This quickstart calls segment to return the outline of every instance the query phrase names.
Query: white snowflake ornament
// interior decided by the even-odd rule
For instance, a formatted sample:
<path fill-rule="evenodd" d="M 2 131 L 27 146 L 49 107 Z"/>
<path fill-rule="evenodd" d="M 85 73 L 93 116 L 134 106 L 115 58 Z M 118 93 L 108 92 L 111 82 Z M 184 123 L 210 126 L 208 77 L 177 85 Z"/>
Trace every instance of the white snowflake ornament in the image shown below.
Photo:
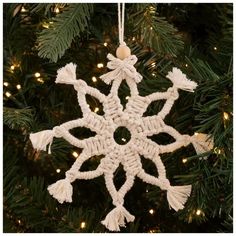
<path fill-rule="evenodd" d="M 82 80 L 76 80 L 76 65 L 71 63 L 60 69 L 55 82 L 73 85 L 78 95 L 78 102 L 81 108 L 83 114 L 83 118 L 76 119 L 65 123 L 55 127 L 51 130 L 47 130 L 29 135 L 33 145 L 37 150 L 45 150 L 49 143 L 49 150 L 54 137 L 58 138 L 62 137 L 71 144 L 83 150 L 70 169 L 66 173 L 66 178 L 58 181 L 48 187 L 49 193 L 61 203 L 66 202 L 72 202 L 72 187 L 71 183 L 77 179 L 92 179 L 99 176 L 104 175 L 106 186 L 112 198 L 115 207 L 106 217 L 102 222 L 110 231 L 119 231 L 121 226 L 125 226 L 125 221 L 130 222 L 134 221 L 135 217 L 128 212 L 124 207 L 124 197 L 134 184 L 134 180 L 136 176 L 147 183 L 158 186 L 163 190 L 167 190 L 167 199 L 170 207 L 177 211 L 184 208 L 184 205 L 191 192 L 191 185 L 181 186 L 171 186 L 169 181 L 166 176 L 166 171 L 160 156 L 160 154 L 172 152 L 180 147 L 189 145 L 191 142 L 199 154 L 212 148 L 207 141 L 207 135 L 201 134 L 199 140 L 197 136 L 182 135 L 172 127 L 165 124 L 164 119 L 169 112 L 178 96 L 178 88 L 192 92 L 197 87 L 196 83 L 187 79 L 185 75 L 178 68 L 173 68 L 173 71 L 168 73 L 167 78 L 171 80 L 174 85 L 165 92 L 156 92 L 144 97 L 139 95 L 137 84 L 142 80 L 142 76 L 136 71 L 134 65 L 137 61 L 137 57 L 132 55 L 122 60 L 113 56 L 108 53 L 108 68 L 113 71 L 99 77 L 107 84 L 112 84 L 110 92 L 107 96 L 103 94 L 95 88 L 89 86 Z M 96 132 L 96 136 L 87 139 L 79 140 L 68 131 L 74 128 L 84 126 Z M 120 102 L 118 95 L 118 90 L 122 80 L 126 80 L 128 86 L 131 94 L 124 110 Z M 104 116 L 100 116 L 92 111 L 86 101 L 86 93 L 98 99 L 102 103 L 104 110 Z M 82 164 L 94 155 L 104 155 L 97 169 L 92 171 L 80 171 Z M 150 103 L 157 100 L 166 100 L 165 104 L 158 114 L 150 117 L 142 117 Z M 146 137 L 159 133 L 166 133 L 172 136 L 176 141 L 167 145 L 159 145 Z M 120 127 L 126 127 L 129 131 L 131 135 L 129 142 L 123 145 L 118 144 L 114 138 L 114 132 Z M 114 173 L 121 163 L 126 173 L 126 181 L 118 191 L 113 182 Z M 142 167 L 141 160 L 141 156 L 153 161 L 158 171 L 158 177 L 146 173 Z"/>

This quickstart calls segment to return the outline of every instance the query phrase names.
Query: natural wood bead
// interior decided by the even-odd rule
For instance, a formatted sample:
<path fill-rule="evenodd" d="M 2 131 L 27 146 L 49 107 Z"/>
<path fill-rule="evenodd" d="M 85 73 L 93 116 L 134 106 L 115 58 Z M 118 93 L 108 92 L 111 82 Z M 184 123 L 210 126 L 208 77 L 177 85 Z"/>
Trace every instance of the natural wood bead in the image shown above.
<path fill-rule="evenodd" d="M 117 58 L 118 58 L 122 60 L 123 60 L 131 55 L 131 51 L 129 47 L 124 45 L 120 46 L 119 46 L 116 51 L 116 54 Z"/>

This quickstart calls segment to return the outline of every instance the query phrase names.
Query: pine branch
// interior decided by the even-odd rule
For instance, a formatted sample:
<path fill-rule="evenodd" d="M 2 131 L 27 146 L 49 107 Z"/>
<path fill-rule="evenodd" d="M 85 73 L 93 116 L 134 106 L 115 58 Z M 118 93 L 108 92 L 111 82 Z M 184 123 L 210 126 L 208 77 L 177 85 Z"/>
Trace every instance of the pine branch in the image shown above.
<path fill-rule="evenodd" d="M 53 22 L 52 26 L 48 29 L 43 29 L 38 38 L 38 51 L 39 49 L 38 55 L 43 58 L 47 58 L 54 62 L 55 62 L 64 55 L 65 51 L 70 47 L 72 41 L 75 37 L 80 35 L 88 26 L 88 22 L 91 14 L 93 10 L 93 4 L 70 4 L 62 13 L 53 18 Z"/>
<path fill-rule="evenodd" d="M 33 114 L 32 109 L 28 108 L 18 109 L 6 107 L 4 107 L 3 110 L 3 123 L 12 129 L 25 129 L 29 130 L 31 127 L 33 120 Z"/>
<path fill-rule="evenodd" d="M 155 4 L 135 4 L 135 13 L 131 14 L 130 18 L 133 20 L 134 28 L 134 32 L 137 32 L 139 35 L 140 41 L 147 46 L 151 47 L 155 51 L 159 54 L 175 57 L 179 50 L 183 49 L 183 42 L 180 35 L 177 34 L 177 30 L 162 17 L 157 16 L 157 10 Z"/>

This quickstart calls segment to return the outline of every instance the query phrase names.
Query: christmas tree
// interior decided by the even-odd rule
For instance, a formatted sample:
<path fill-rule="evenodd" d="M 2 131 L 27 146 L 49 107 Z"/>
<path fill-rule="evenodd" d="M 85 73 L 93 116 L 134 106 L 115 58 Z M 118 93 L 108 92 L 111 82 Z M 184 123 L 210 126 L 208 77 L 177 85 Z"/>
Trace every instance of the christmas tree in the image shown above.
<path fill-rule="evenodd" d="M 4 126 L 3 153 L 3 232 L 41 233 L 46 232 L 54 233 L 87 232 L 110 232 L 100 223 L 111 209 L 112 200 L 105 186 L 104 178 L 100 176 L 92 180 L 78 180 L 73 183 L 73 202 L 60 204 L 46 191 L 49 185 L 64 177 L 66 172 L 80 155 L 82 151 L 61 138 L 54 139 L 51 148 L 51 153 L 34 149 L 29 138 L 30 134 L 53 127 L 82 116 L 82 111 L 77 102 L 77 95 L 72 86 L 55 84 L 58 69 L 71 62 L 77 64 L 76 75 L 90 86 L 98 89 L 107 96 L 111 87 L 98 78 L 109 71 L 106 67 L 108 53 L 114 54 L 118 45 L 117 4 L 70 3 L 66 4 L 44 3 L 37 4 L 5 3 L 3 7 L 3 31 L 4 35 L 3 56 L 4 67 L 3 86 L 3 122 Z M 173 4 L 136 3 L 126 4 L 125 25 L 125 41 L 137 58 L 136 69 L 144 77 L 138 85 L 139 95 L 144 96 L 157 91 L 166 91 L 172 84 L 165 76 L 175 67 L 181 69 L 189 79 L 199 84 L 194 93 L 180 91 L 178 99 L 165 119 L 165 123 L 175 128 L 179 133 L 193 135 L 199 133 L 208 133 L 215 142 L 212 151 L 197 155 L 192 145 L 181 148 L 172 153 L 161 154 L 161 158 L 165 165 L 168 177 L 173 185 L 192 185 L 192 191 L 184 209 L 176 212 L 170 209 L 166 197 L 166 192 L 155 186 L 147 184 L 136 178 L 134 185 L 125 198 L 125 207 L 135 215 L 135 222 L 125 224 L 127 228 L 121 228 L 121 232 L 131 233 L 138 232 L 162 233 L 187 232 L 233 232 L 233 218 L 233 84 L 233 5 L 229 3 L 221 4 Z M 92 130 L 82 127 L 71 129 L 71 134 L 80 140 L 96 135 Z M 92 96 L 86 94 L 86 100 L 93 112 L 99 115 L 104 115 L 102 104 Z M 163 132 L 148 138 L 157 143 L 164 145 L 174 142 L 173 137 Z M 130 96 L 129 86 L 123 81 L 118 92 L 121 103 L 125 107 Z M 81 166 L 84 171 L 97 169 L 102 156 L 93 156 Z M 160 101 L 151 102 L 143 116 L 155 115 L 163 106 L 164 102 Z M 125 181 L 125 173 L 121 164 L 114 174 L 115 187 L 119 188 Z M 129 138 L 130 133 L 123 129 L 113 134 L 117 143 L 124 144 Z M 142 165 L 147 173 L 158 176 L 155 166 L 149 159 L 142 158 Z"/>

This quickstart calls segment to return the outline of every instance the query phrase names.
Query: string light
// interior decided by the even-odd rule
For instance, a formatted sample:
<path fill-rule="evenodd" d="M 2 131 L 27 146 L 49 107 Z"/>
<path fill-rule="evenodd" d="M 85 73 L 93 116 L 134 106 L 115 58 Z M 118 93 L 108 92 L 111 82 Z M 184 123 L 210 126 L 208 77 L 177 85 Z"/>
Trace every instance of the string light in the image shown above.
<path fill-rule="evenodd" d="M 37 81 L 41 83 L 45 83 L 44 82 L 42 78 L 37 78 Z"/>
<path fill-rule="evenodd" d="M 55 11 L 56 14 L 60 13 L 60 11 L 58 7 L 57 8 L 56 6 Z"/>
<path fill-rule="evenodd" d="M 15 70 L 15 66 L 13 65 L 9 68 L 11 68 L 11 70 Z"/>
<path fill-rule="evenodd" d="M 195 132 L 194 135 L 196 136 L 200 133 Z"/>
<path fill-rule="evenodd" d="M 153 30 L 153 27 L 150 27 L 150 30 Z"/>
<path fill-rule="evenodd" d="M 154 62 L 150 64 L 152 65 L 150 66 L 155 67 L 156 65 L 156 63 Z"/>
<path fill-rule="evenodd" d="M 7 92 L 4 94 L 8 97 L 12 96 L 11 95 L 11 93 L 9 92 Z"/>
<path fill-rule="evenodd" d="M 56 172 L 59 173 L 62 171 L 60 169 L 56 169 Z"/>
<path fill-rule="evenodd" d="M 215 52 L 217 49 L 217 47 L 214 47 Z"/>
<path fill-rule="evenodd" d="M 27 11 L 24 7 L 25 6 L 22 6 L 21 11 L 22 13 L 23 11 L 23 13 Z"/>
<path fill-rule="evenodd" d="M 152 216 L 154 214 L 154 210 L 152 209 L 150 209 L 149 212 Z"/>
<path fill-rule="evenodd" d="M 81 222 L 80 226 L 81 228 L 82 229 L 86 227 L 86 223 L 85 222 Z"/>
<path fill-rule="evenodd" d="M 155 73 L 152 73 L 152 76 L 155 76 Z"/>
<path fill-rule="evenodd" d="M 146 189 L 146 193 L 150 192 L 148 191 L 150 190 Z"/>
<path fill-rule="evenodd" d="M 187 158 L 183 158 L 182 161 L 182 163 L 186 163 L 187 162 Z"/>
<path fill-rule="evenodd" d="M 157 233 L 160 232 L 156 229 L 151 229 L 147 232 L 152 233 Z"/>
<path fill-rule="evenodd" d="M 3 86 L 7 86 L 6 87 L 10 84 L 7 82 L 2 83 L 5 85 Z"/>
<path fill-rule="evenodd" d="M 106 42 L 105 41 L 103 45 L 106 47 L 108 46 L 108 43 Z"/>
<path fill-rule="evenodd" d="M 150 12 L 155 12 L 156 9 L 154 8 L 156 7 L 150 6 L 149 8 Z"/>
<path fill-rule="evenodd" d="M 126 142 L 126 139 L 124 138 L 120 139 L 124 142 Z"/>
<path fill-rule="evenodd" d="M 42 75 L 38 72 L 37 72 L 34 74 L 36 78 L 40 77 Z"/>
<path fill-rule="evenodd" d="M 229 120 L 229 114 L 225 112 L 224 111 L 223 116 L 224 120 Z"/>
<path fill-rule="evenodd" d="M 72 155 L 76 158 L 80 155 L 75 151 L 71 153 L 73 154 Z"/>
<path fill-rule="evenodd" d="M 223 153 L 220 151 L 222 150 L 216 147 L 214 149 L 214 153 L 219 155 L 219 154 Z"/>
<path fill-rule="evenodd" d="M 188 64 L 185 64 L 185 67 L 188 67 Z"/>
<path fill-rule="evenodd" d="M 93 75 L 92 80 L 93 82 L 97 82 L 97 78 L 94 76 Z"/>
<path fill-rule="evenodd" d="M 127 101 L 130 97 L 131 96 L 126 96 L 125 100 L 126 99 Z"/>
<path fill-rule="evenodd" d="M 199 209 L 197 209 L 196 214 L 196 215 L 200 216 L 198 215 L 201 215 L 202 211 Z"/>
<path fill-rule="evenodd" d="M 17 220 L 18 224 L 21 224 L 21 220 Z"/>
<path fill-rule="evenodd" d="M 49 28 L 49 24 L 45 22 L 42 24 L 43 27 L 48 29 Z"/>
<path fill-rule="evenodd" d="M 19 91 L 21 89 L 21 85 L 19 84 L 17 84 L 16 87 Z"/>
<path fill-rule="evenodd" d="M 103 63 L 98 63 L 97 66 L 97 68 L 103 68 L 104 67 Z"/>
<path fill-rule="evenodd" d="M 97 107 L 95 107 L 94 111 L 96 114 L 99 110 L 99 108 Z"/>
<path fill-rule="evenodd" d="M 132 41 L 135 41 L 136 38 L 134 37 L 133 36 Z"/>

